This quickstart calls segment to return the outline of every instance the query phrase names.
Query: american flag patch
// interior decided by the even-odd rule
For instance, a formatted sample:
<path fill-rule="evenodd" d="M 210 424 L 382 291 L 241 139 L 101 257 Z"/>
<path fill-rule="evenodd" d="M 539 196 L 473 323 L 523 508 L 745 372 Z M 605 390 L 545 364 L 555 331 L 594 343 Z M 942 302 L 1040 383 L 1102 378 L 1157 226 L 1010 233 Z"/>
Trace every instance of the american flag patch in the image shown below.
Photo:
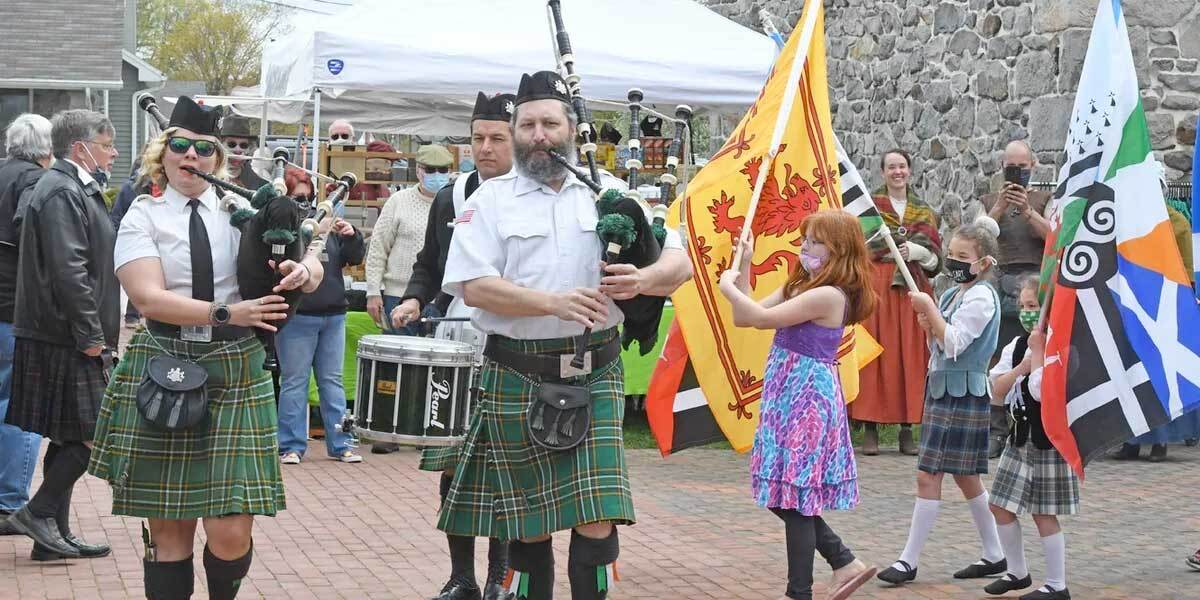
<path fill-rule="evenodd" d="M 466 224 L 471 222 L 475 209 L 468 209 L 463 212 L 461 216 L 457 217 L 454 222 L 454 225 Z"/>

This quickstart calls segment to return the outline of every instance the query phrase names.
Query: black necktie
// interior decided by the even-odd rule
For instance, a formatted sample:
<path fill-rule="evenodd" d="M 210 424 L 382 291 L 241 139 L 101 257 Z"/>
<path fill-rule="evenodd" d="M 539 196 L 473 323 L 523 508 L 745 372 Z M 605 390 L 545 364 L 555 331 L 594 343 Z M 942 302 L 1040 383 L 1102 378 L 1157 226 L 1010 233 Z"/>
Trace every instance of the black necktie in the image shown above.
<path fill-rule="evenodd" d="M 197 199 L 190 199 L 189 204 L 191 211 L 189 226 L 189 245 L 191 256 L 192 278 L 192 297 L 199 300 L 214 301 L 214 282 L 212 252 L 206 228 L 198 209 L 201 202 Z"/>

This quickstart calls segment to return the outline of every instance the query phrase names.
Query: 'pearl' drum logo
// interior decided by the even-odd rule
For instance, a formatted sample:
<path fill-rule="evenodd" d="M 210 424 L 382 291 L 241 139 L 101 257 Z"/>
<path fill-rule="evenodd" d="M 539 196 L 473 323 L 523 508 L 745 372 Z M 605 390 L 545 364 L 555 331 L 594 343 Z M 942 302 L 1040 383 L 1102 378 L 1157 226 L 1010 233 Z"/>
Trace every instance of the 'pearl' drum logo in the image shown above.
<path fill-rule="evenodd" d="M 440 402 L 450 398 L 451 391 L 450 386 L 447 380 L 442 380 L 440 383 L 435 380 L 430 380 L 430 386 L 429 423 L 444 430 L 447 429 L 445 425 L 441 423 L 439 419 L 440 409 Z"/>

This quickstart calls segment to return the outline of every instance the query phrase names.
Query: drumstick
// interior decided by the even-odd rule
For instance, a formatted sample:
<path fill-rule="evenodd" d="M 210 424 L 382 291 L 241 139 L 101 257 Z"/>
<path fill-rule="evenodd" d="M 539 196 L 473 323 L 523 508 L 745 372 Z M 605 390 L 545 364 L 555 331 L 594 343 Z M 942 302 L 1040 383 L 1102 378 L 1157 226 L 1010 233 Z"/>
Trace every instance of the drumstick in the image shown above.
<path fill-rule="evenodd" d="M 467 322 L 471 321 L 471 317 L 423 317 L 417 320 L 423 323 L 428 322 L 432 323 L 441 322 Z"/>

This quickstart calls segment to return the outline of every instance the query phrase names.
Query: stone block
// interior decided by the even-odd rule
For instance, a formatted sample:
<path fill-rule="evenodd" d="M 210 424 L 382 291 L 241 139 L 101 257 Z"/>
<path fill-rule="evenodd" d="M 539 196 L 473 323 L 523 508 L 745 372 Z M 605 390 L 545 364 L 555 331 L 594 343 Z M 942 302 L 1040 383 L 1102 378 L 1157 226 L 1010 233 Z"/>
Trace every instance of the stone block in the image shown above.
<path fill-rule="evenodd" d="M 935 138 L 929 141 L 928 155 L 931 160 L 942 160 L 947 158 L 946 148 L 939 139 Z"/>
<path fill-rule="evenodd" d="M 1127 22 L 1132 27 L 1168 28 L 1173 27 L 1184 21 L 1187 16 L 1192 13 L 1196 6 L 1195 0 L 1153 0 L 1151 1 L 1134 1 L 1122 3 L 1123 8 Z"/>
<path fill-rule="evenodd" d="M 1200 59 L 1200 19 L 1193 18 L 1181 24 L 1179 34 L 1179 46 L 1184 57 L 1194 59 Z"/>
<path fill-rule="evenodd" d="M 1158 78 L 1168 89 L 1181 92 L 1195 93 L 1200 92 L 1200 75 L 1194 74 L 1166 73 L 1161 73 Z"/>
<path fill-rule="evenodd" d="M 1165 71 L 1175 71 L 1175 61 L 1168 59 L 1156 59 L 1151 61 L 1152 65 L 1160 72 Z"/>
<path fill-rule="evenodd" d="M 943 122 L 943 130 L 953 135 L 966 138 L 972 136 L 974 132 L 976 111 L 976 100 L 969 96 L 958 96 L 953 109 L 947 113 Z"/>
<path fill-rule="evenodd" d="M 964 25 L 966 20 L 966 13 L 963 7 L 957 4 L 949 2 L 940 2 L 935 10 L 934 17 L 934 31 L 937 33 L 950 33 L 956 31 Z"/>
<path fill-rule="evenodd" d="M 954 105 L 955 99 L 957 95 L 954 91 L 950 82 L 945 80 L 940 80 L 933 82 L 927 86 L 927 97 L 930 104 L 934 109 L 941 113 L 947 113 Z"/>
<path fill-rule="evenodd" d="M 1014 120 L 1018 119 L 1025 114 L 1025 109 L 1021 104 L 1013 102 L 1007 102 L 1001 104 L 999 107 L 1000 113 L 1005 119 Z"/>
<path fill-rule="evenodd" d="M 1160 46 L 1149 49 L 1149 56 L 1151 59 L 1160 58 L 1168 58 L 1172 59 L 1177 58 L 1181 55 L 1177 47 L 1169 46 Z"/>
<path fill-rule="evenodd" d="M 1077 89 L 1082 69 L 1090 34 L 1088 30 L 1073 29 L 1064 32 L 1061 37 L 1059 65 L 1058 91 L 1066 93 Z"/>
<path fill-rule="evenodd" d="M 920 20 L 920 11 L 915 4 L 909 4 L 904 10 L 901 16 L 901 24 L 905 27 L 914 27 Z"/>
<path fill-rule="evenodd" d="M 1178 71 L 1190 73 L 1196 72 L 1198 61 L 1195 59 L 1184 59 L 1182 58 L 1175 61 L 1175 66 Z"/>
<path fill-rule="evenodd" d="M 1169 167 L 1185 173 L 1191 173 L 1193 162 L 1193 149 L 1189 149 L 1170 151 L 1165 153 L 1163 157 L 1164 164 Z"/>
<path fill-rule="evenodd" d="M 1015 9 L 1014 19 L 1010 26 L 1011 33 L 1018 36 L 1023 36 L 1031 34 L 1033 30 L 1033 16 L 1032 9 L 1027 5 L 1022 5 Z"/>
<path fill-rule="evenodd" d="M 1160 104 L 1159 97 L 1152 92 L 1147 93 L 1149 94 L 1143 94 L 1141 100 L 1144 111 L 1153 111 L 1157 109 Z"/>
<path fill-rule="evenodd" d="M 1073 107 L 1072 97 L 1067 96 L 1043 96 L 1032 101 L 1029 110 L 1029 124 L 1028 129 L 1031 135 L 1030 142 L 1035 151 L 1055 151 L 1063 149 L 1067 136 L 1068 128 Z"/>
<path fill-rule="evenodd" d="M 1038 51 L 1045 50 L 1050 47 L 1051 37 L 1046 35 L 1031 34 L 1023 38 L 1022 43 L 1028 49 Z"/>
<path fill-rule="evenodd" d="M 980 35 L 989 38 L 994 36 L 999 33 L 1003 23 L 1000 17 L 994 13 L 986 16 L 983 20 L 980 27 Z"/>
<path fill-rule="evenodd" d="M 912 129 L 920 139 L 928 139 L 938 134 L 941 128 L 941 120 L 938 111 L 926 109 L 922 112 L 916 126 Z"/>
<path fill-rule="evenodd" d="M 1023 48 L 1020 37 L 1006 35 L 994 38 L 988 41 L 987 50 L 987 57 L 993 59 L 1004 59 L 1018 56 L 1021 52 Z"/>
<path fill-rule="evenodd" d="M 1038 52 L 1036 53 L 1028 53 L 1017 58 L 1016 65 L 1014 70 L 1015 82 L 1014 90 L 1019 97 L 1036 97 L 1055 92 L 1057 69 L 1053 58 L 1049 53 Z"/>
<path fill-rule="evenodd" d="M 1170 30 L 1161 30 L 1152 30 L 1150 33 L 1150 41 L 1156 44 L 1165 45 L 1176 45 L 1176 37 L 1174 32 Z"/>
<path fill-rule="evenodd" d="M 1008 69 L 1001 63 L 992 61 L 984 64 L 975 77 L 975 91 L 977 95 L 995 100 L 1006 100 L 1009 96 L 1008 84 L 1009 80 Z"/>
<path fill-rule="evenodd" d="M 966 73 L 962 72 L 956 72 L 951 74 L 950 79 L 952 89 L 957 93 L 965 93 L 969 90 L 970 80 Z"/>
<path fill-rule="evenodd" d="M 977 129 L 986 134 L 995 134 L 1000 130 L 1001 114 L 996 102 L 982 98 L 978 103 L 977 107 L 976 120 Z"/>
<path fill-rule="evenodd" d="M 946 51 L 956 55 L 966 52 L 971 55 L 976 55 L 982 42 L 980 36 L 973 31 L 966 29 L 961 29 L 953 34 L 946 45 Z"/>
<path fill-rule="evenodd" d="M 1156 150 L 1163 150 L 1173 148 L 1175 144 L 1176 123 L 1173 115 L 1164 113 L 1152 113 L 1146 115 L 1150 136 L 1152 148 Z"/>
<path fill-rule="evenodd" d="M 1090 0 L 1034 0 L 1034 25 L 1037 31 L 1043 33 L 1057 33 L 1072 27 L 1090 27 L 1093 22 L 1097 3 Z"/>
<path fill-rule="evenodd" d="M 940 61 L 947 48 L 947 39 L 944 35 L 934 38 L 924 46 L 924 56 L 930 61 Z"/>
<path fill-rule="evenodd" d="M 1196 141 L 1196 121 L 1190 118 L 1186 118 L 1181 120 L 1176 130 L 1176 139 L 1179 144 L 1187 146 L 1193 146 Z"/>

